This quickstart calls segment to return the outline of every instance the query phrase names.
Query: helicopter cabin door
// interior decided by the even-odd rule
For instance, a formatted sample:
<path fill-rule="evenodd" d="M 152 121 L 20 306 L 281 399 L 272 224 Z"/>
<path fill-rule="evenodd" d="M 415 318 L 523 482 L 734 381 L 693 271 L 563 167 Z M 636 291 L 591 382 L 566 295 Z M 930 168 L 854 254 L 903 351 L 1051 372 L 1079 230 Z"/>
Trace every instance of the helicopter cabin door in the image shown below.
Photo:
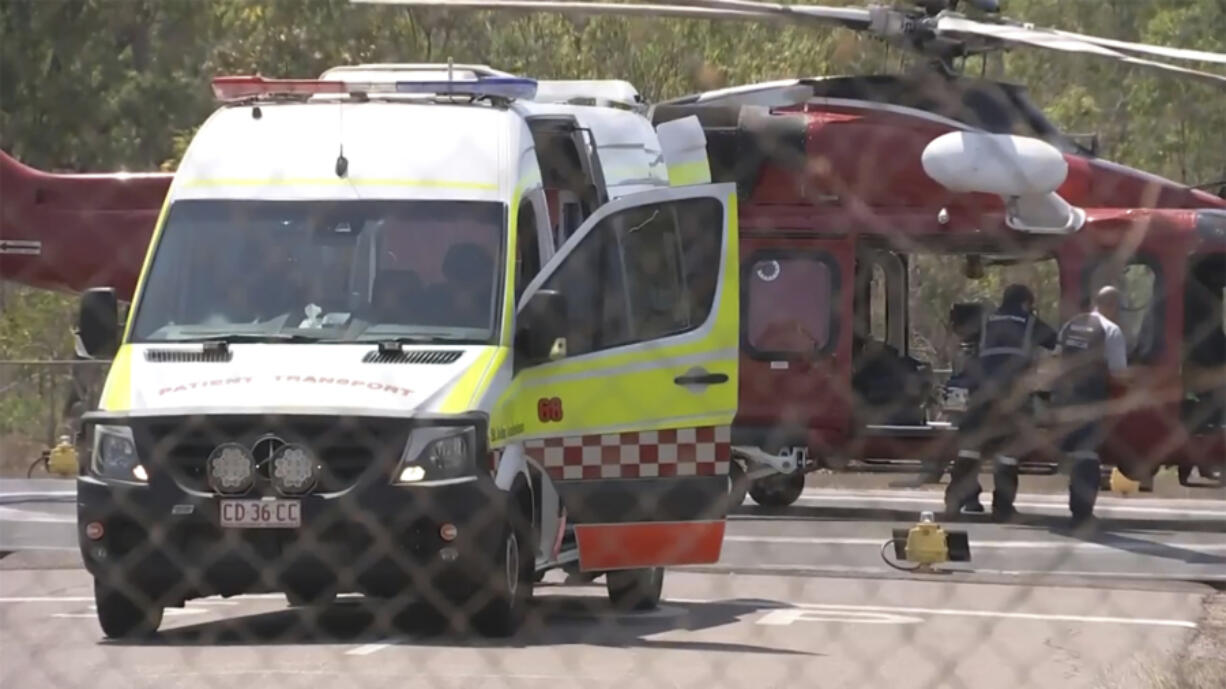
<path fill-rule="evenodd" d="M 1101 286 L 1112 285 L 1120 290 L 1124 299 L 1118 321 L 1128 344 L 1128 364 L 1137 374 L 1126 389 L 1115 390 L 1105 420 L 1110 431 L 1101 452 L 1104 462 L 1116 465 L 1135 478 L 1145 478 L 1174 457 L 1172 453 L 1184 444 L 1185 431 L 1180 414 L 1184 394 L 1180 368 L 1183 351 L 1183 295 L 1191 247 L 1186 238 L 1154 231 L 1134 248 L 1117 243 L 1126 233 L 1106 232 L 1093 243 L 1068 243 L 1060 250 L 1065 319 L 1087 307 Z"/>
<path fill-rule="evenodd" d="M 848 288 L 854 254 L 852 240 L 849 236 L 815 236 L 810 232 L 760 228 L 743 229 L 741 286 L 742 290 L 741 377 L 740 405 L 734 432 L 734 444 L 754 446 L 774 455 L 800 447 L 819 454 L 825 446 L 840 446 L 850 433 L 852 412 L 849 393 L 851 384 L 849 315 L 852 309 L 852 290 Z"/>

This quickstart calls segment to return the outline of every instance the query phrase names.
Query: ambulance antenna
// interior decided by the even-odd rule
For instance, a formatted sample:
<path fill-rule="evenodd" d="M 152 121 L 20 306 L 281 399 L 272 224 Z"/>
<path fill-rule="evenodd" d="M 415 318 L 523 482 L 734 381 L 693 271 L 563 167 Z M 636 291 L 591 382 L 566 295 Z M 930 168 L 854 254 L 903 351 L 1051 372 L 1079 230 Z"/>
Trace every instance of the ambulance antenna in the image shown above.
<path fill-rule="evenodd" d="M 346 178 L 349 164 L 349 160 L 345 157 L 343 143 L 344 131 L 343 126 L 344 104 L 343 100 L 338 99 L 338 142 L 339 148 L 338 157 L 335 164 L 335 172 L 338 178 Z"/>

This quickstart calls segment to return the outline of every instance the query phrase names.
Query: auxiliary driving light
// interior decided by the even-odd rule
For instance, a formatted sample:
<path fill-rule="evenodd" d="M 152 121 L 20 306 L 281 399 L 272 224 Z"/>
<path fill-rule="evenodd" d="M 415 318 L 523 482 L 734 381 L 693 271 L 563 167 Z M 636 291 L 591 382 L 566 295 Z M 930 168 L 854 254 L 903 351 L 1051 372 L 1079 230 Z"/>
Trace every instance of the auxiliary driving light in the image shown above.
<path fill-rule="evenodd" d="M 271 481 L 278 492 L 290 495 L 306 493 L 314 486 L 318 474 L 316 461 L 304 446 L 290 444 L 282 447 L 274 454 L 271 460 L 272 464 Z"/>
<path fill-rule="evenodd" d="M 236 443 L 225 443 L 215 448 L 207 460 L 207 475 L 210 486 L 219 493 L 235 494 L 244 492 L 250 488 L 254 480 L 254 459 L 245 447 Z"/>

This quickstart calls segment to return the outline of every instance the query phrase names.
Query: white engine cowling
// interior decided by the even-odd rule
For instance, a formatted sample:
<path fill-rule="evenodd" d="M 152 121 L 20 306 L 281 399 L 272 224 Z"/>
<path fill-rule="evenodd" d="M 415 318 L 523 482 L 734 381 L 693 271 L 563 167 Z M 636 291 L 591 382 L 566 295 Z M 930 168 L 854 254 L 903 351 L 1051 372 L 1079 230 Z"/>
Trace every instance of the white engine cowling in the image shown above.
<path fill-rule="evenodd" d="M 945 134 L 931 141 L 923 152 L 921 161 L 926 174 L 949 190 L 960 193 L 986 193 L 1000 195 L 1007 202 L 1007 223 L 1016 230 L 1043 233 L 1066 233 L 1080 228 L 1086 218 L 1083 211 L 1070 205 L 1055 192 L 1068 176 L 1068 165 L 1060 151 L 1050 144 L 1035 138 L 982 132 L 959 131 Z"/>

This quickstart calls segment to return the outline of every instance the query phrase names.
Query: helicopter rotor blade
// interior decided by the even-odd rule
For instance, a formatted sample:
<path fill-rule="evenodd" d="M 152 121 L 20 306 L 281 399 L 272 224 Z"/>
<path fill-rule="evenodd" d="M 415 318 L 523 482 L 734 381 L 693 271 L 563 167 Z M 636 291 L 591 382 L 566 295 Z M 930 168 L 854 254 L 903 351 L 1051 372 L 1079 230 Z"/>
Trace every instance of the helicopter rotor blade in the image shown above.
<path fill-rule="evenodd" d="M 578 0 L 349 0 L 353 4 L 373 4 L 442 9 L 502 10 L 525 12 L 540 12 L 592 16 L 666 17 L 701 19 L 762 21 L 786 19 L 780 15 L 768 12 L 744 10 L 724 10 L 692 6 L 664 4 L 587 2 Z"/>
<path fill-rule="evenodd" d="M 852 7 L 836 7 L 802 4 L 784 4 L 754 0 L 674 0 L 675 4 L 725 10 L 750 11 L 769 13 L 796 20 L 817 20 L 841 25 L 851 29 L 864 30 L 870 27 L 872 13 L 869 9 Z"/>
<path fill-rule="evenodd" d="M 1166 63 L 1136 57 L 1093 42 L 1020 25 L 983 23 L 954 16 L 940 16 L 935 28 L 939 35 L 962 38 L 970 37 L 991 39 L 1004 44 L 1020 45 L 1064 52 L 1097 56 L 1129 64 L 1171 72 L 1221 86 L 1226 85 L 1226 75 L 1192 69 Z"/>
<path fill-rule="evenodd" d="M 1051 33 L 1092 43 L 1111 48 L 1121 52 L 1142 54 L 1171 59 L 1222 64 L 1226 64 L 1226 54 L 1197 50 L 1186 49 L 1150 44 L 1138 43 L 1104 38 L 1054 29 L 1048 29 Z"/>

